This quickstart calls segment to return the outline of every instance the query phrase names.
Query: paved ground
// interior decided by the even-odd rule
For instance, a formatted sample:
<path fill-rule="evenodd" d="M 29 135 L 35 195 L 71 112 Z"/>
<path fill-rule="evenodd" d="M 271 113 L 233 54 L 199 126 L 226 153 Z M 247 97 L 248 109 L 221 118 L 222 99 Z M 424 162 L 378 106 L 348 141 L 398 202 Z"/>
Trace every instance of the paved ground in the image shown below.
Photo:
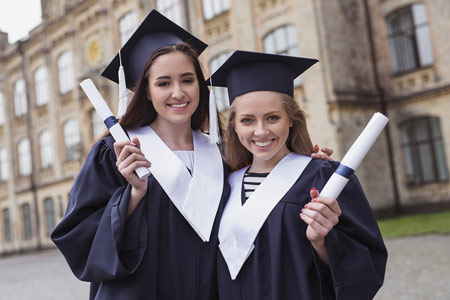
<path fill-rule="evenodd" d="M 386 244 L 389 253 L 386 277 L 384 286 L 380 290 L 374 300 L 450 300 L 450 235 L 430 235 L 428 236 L 410 237 L 406 238 L 387 240 Z"/>
<path fill-rule="evenodd" d="M 377 300 L 450 300 L 450 235 L 430 235 L 389 240 L 385 241 L 389 252 L 387 271 L 384 285 L 375 298 Z M 88 284 L 78 281 L 68 268 L 63 258 L 57 250 L 48 250 L 43 252 L 4 258 L 0 258 L 0 300 L 88 300 Z"/>

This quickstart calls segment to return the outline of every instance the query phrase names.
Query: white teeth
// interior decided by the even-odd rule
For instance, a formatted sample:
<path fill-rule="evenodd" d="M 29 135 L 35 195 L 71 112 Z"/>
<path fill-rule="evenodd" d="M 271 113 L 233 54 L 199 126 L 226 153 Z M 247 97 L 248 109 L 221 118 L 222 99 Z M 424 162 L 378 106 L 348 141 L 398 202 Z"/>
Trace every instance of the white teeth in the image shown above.
<path fill-rule="evenodd" d="M 256 142 L 255 140 L 255 143 L 257 146 L 264 147 L 270 144 L 271 142 L 272 141 L 262 142 Z"/>
<path fill-rule="evenodd" d="M 182 108 L 187 106 L 187 103 L 182 103 L 184 104 L 171 104 L 170 106 L 174 107 L 175 108 Z"/>

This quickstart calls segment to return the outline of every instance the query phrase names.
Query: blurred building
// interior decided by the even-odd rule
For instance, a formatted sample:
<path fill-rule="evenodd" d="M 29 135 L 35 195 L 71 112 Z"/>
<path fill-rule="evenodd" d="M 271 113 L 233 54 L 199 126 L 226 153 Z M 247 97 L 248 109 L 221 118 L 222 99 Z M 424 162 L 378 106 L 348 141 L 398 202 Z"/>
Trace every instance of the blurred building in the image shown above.
<path fill-rule="evenodd" d="M 151 9 L 155 8 L 209 44 L 201 59 L 207 76 L 213 71 L 236 49 L 263 51 L 316 58 L 321 61 L 295 81 L 296 98 L 306 113 L 313 143 L 335 149 L 334 159 L 340 160 L 374 113 L 379 111 L 391 117 L 389 127 L 379 138 L 358 170 L 357 174 L 374 209 L 379 215 L 448 205 L 450 201 L 449 169 L 450 137 L 450 42 L 445 33 L 450 31 L 450 1 L 440 0 L 190 0 L 42 0 L 43 22 L 31 31 L 27 39 L 9 45 L 6 33 L 0 32 L 0 254 L 53 246 L 48 235 L 64 214 L 71 185 L 89 148 L 106 128 L 77 84 L 87 77 L 93 80 L 114 111 L 117 107 L 118 87 L 98 75 Z M 227 107 L 226 92 L 218 89 L 218 107 L 224 112 Z"/>

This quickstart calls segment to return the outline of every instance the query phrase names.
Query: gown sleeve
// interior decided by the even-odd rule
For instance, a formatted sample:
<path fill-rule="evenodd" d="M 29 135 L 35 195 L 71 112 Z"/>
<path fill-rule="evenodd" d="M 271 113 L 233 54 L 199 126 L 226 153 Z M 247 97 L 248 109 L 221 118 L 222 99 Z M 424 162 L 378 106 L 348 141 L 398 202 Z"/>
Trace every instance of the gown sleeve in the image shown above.
<path fill-rule="evenodd" d="M 332 278 L 332 282 L 335 294 L 336 300 L 357 300 L 372 299 L 383 284 L 387 259 L 387 251 L 370 205 L 357 178 L 353 175 L 337 200 L 342 212 L 338 223 L 329 233 L 326 238 L 326 246 Z M 313 186 L 321 190 L 337 166 L 336 162 L 322 168 L 317 176 Z"/>
<path fill-rule="evenodd" d="M 81 170 L 71 188 L 67 209 L 64 217 L 52 233 L 51 238 L 64 256 L 75 276 L 84 281 L 101 282 L 119 278 L 133 273 L 139 266 L 145 253 L 148 227 L 144 209 L 144 198 L 132 215 L 126 219 L 130 195 L 131 187 L 118 171 L 115 165 L 116 159 L 112 144 L 113 140 L 109 137 L 95 144 L 89 153 Z"/>

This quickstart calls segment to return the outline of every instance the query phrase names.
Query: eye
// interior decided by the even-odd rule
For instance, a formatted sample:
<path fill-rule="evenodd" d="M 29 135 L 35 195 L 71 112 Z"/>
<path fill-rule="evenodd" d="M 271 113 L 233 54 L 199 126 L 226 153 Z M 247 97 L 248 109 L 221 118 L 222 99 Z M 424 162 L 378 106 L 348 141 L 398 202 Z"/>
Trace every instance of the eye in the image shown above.
<path fill-rule="evenodd" d="M 275 122 L 279 120 L 280 118 L 279 116 L 275 115 L 271 115 L 269 116 L 268 116 L 267 120 L 270 122 Z"/>
<path fill-rule="evenodd" d="M 170 82 L 166 81 L 161 81 L 156 84 L 158 87 L 165 87 L 170 85 Z"/>
<path fill-rule="evenodd" d="M 240 120 L 240 124 L 241 123 L 245 125 L 248 125 L 252 123 L 252 119 L 250 118 L 243 118 Z"/>
<path fill-rule="evenodd" d="M 187 78 L 183 80 L 183 84 L 184 83 L 190 84 L 195 82 L 194 78 Z"/>

